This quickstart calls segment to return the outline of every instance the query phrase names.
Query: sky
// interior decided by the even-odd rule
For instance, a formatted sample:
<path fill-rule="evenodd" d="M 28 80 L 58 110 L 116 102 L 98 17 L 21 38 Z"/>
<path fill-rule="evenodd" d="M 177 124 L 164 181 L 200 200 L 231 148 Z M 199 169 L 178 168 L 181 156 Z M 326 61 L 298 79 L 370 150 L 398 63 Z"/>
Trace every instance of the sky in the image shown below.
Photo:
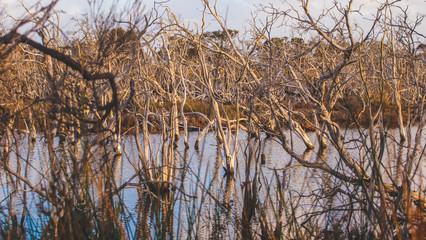
<path fill-rule="evenodd" d="M 256 10 L 259 6 L 272 4 L 274 7 L 284 11 L 288 9 L 288 5 L 283 3 L 283 0 L 217 0 L 217 8 L 220 15 L 225 19 L 228 28 L 242 31 L 247 30 L 252 22 L 252 17 Z M 143 2 L 147 9 L 151 9 L 155 3 L 162 3 L 163 9 L 167 7 L 187 23 L 200 23 L 202 16 L 202 0 L 145 0 Z M 66 25 L 68 20 L 72 17 L 77 17 L 86 12 L 89 6 L 86 0 L 60 0 L 56 8 L 64 15 L 62 23 Z M 354 9 L 361 7 L 362 16 L 354 17 L 353 21 L 359 24 L 364 28 L 368 28 L 370 21 L 366 20 L 375 13 L 375 10 L 379 4 L 377 0 L 354 0 Z M 23 15 L 23 9 L 20 2 L 21 1 L 28 7 L 32 6 L 37 0 L 0 0 L 0 7 L 3 6 L 7 13 L 11 16 L 18 18 Z M 411 17 L 418 15 L 425 16 L 426 10 L 426 0 L 400 0 L 399 5 L 403 7 L 408 7 L 408 12 Z M 332 4 L 334 0 L 311 0 L 309 9 L 313 15 L 318 15 L 323 7 Z M 422 34 L 426 35 L 426 18 L 424 23 L 422 24 L 419 30 Z M 219 28 L 211 18 L 208 22 L 210 29 Z M 297 6 L 297 0 L 288 0 L 287 2 Z M 259 14 L 258 21 L 264 20 L 264 15 Z M 343 4 L 347 4 L 348 0 L 340 1 Z M 48 0 L 41 0 L 42 3 L 51 2 Z M 107 3 L 113 0 L 105 0 Z M 119 0 L 120 4 L 124 0 Z M 214 4 L 214 0 L 209 1 Z"/>

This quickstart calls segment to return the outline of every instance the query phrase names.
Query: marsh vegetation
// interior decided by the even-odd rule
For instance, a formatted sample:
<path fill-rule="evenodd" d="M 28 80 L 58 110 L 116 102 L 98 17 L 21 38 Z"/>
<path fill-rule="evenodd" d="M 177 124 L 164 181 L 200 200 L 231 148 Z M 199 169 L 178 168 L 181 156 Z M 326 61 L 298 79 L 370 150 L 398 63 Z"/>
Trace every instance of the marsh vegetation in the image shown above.
<path fill-rule="evenodd" d="M 352 1 L 334 4 L 315 15 L 311 14 L 309 1 L 300 1 L 298 6 L 283 2 L 288 10 L 283 12 L 271 5 L 258 7 L 259 15 L 244 33 L 227 28 L 214 3 L 200 0 L 204 5 L 202 24 L 190 26 L 160 4 L 146 10 L 140 1 L 131 2 L 122 10 L 117 6 L 101 11 L 103 2 L 89 1 L 90 12 L 72 20 L 73 27 L 66 30 L 59 28 L 60 14 L 54 9 L 58 1 L 26 9 L 26 16 L 1 25 L 0 38 L 0 235 L 2 239 L 340 239 L 424 239 L 425 231 L 426 124 L 425 37 L 418 29 L 423 18 L 409 18 L 407 9 L 399 7 L 397 2 L 384 1 L 364 28 L 352 22 L 359 11 Z M 290 37 L 274 37 L 278 28 L 291 29 Z M 220 29 L 208 29 L 205 18 L 213 19 Z"/>

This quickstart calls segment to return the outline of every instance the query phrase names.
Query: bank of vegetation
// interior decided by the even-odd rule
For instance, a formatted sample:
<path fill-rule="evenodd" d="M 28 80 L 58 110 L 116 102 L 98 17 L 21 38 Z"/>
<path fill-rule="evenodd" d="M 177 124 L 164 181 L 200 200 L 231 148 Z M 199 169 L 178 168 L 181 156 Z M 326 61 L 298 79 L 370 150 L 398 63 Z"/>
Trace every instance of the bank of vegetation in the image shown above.
<path fill-rule="evenodd" d="M 298 6 L 282 13 L 272 6 L 260 6 L 259 10 L 267 17 L 244 33 L 228 29 L 213 4 L 202 0 L 204 16 L 212 17 L 221 29 L 211 31 L 204 24 L 190 28 L 171 11 L 158 6 L 147 12 L 138 1 L 122 12 L 96 12 L 98 2 L 93 2 L 91 13 L 72 20 L 74 27 L 63 30 L 58 25 L 60 15 L 55 12 L 56 0 L 47 6 L 30 9 L 24 17 L 2 26 L 0 34 L 0 98 L 1 170 L 11 187 L 2 203 L 7 202 L 7 207 L 2 209 L 0 235 L 5 239 L 28 238 L 27 205 L 20 214 L 15 204 L 31 191 L 50 206 L 47 210 L 41 204 L 39 211 L 48 219 L 37 236 L 48 239 L 122 238 L 127 236 L 121 220 L 122 203 L 115 200 L 122 190 L 137 181 L 141 202 L 154 201 L 152 209 L 161 209 L 164 218 L 172 218 L 173 192 L 181 191 L 178 141 L 183 141 L 186 148 L 198 147 L 207 132 L 213 132 L 222 158 L 221 162 L 226 178 L 234 177 L 238 151 L 246 151 L 243 211 L 235 228 L 240 239 L 306 239 L 343 237 L 361 239 L 392 239 L 423 238 L 425 231 L 424 165 L 426 147 L 423 130 L 426 122 L 425 38 L 419 30 L 422 18 L 409 19 L 407 10 L 387 1 L 382 3 L 365 29 L 351 22 L 358 10 L 353 8 L 353 1 L 335 4 L 318 16 L 311 15 L 309 1 L 301 1 Z M 260 165 L 262 156 L 253 143 L 244 148 L 235 141 L 242 130 L 248 133 L 248 143 L 264 141 L 264 137 L 275 139 L 299 166 L 325 172 L 332 181 L 332 186 L 311 198 L 328 200 L 329 205 L 308 213 L 303 223 L 291 210 L 298 209 L 292 203 L 291 194 L 285 192 L 285 178 L 276 174 L 277 187 L 269 192 L 278 196 L 275 218 L 267 217 L 262 210 L 271 204 L 266 196 L 260 200 L 256 192 L 262 175 L 250 167 Z M 25 174 L 30 166 L 28 159 L 37 137 L 45 138 L 50 169 L 39 183 L 32 183 Z M 134 176 L 118 185 L 114 178 L 116 165 L 122 160 L 122 140 L 125 135 L 134 137 L 138 157 Z M 161 134 L 160 157 L 153 157 L 150 138 L 153 133 Z M 328 165 L 325 153 L 328 147 L 340 153 L 337 166 Z M 342 212 L 331 225 L 324 226 L 323 217 L 335 211 Z M 199 136 L 194 147 L 188 144 L 188 132 L 192 130 L 198 131 Z M 292 37 L 275 37 L 277 27 L 292 30 Z M 342 132 L 349 128 L 359 130 L 359 137 L 353 139 Z M 260 223 L 257 231 L 243 227 L 255 219 Z M 302 139 L 304 146 L 292 146 L 292 136 Z M 148 230 L 141 225 L 138 237 L 147 237 Z M 314 163 L 305 155 L 314 151 L 318 156 Z M 341 205 L 335 206 L 331 203 L 334 198 L 344 199 Z M 392 142 L 397 150 L 388 154 L 387 145 Z M 389 136 L 389 129 L 398 129 L 398 136 Z M 172 239 L 174 233 L 165 227 L 164 233 Z M 384 163 L 385 158 L 395 159 L 395 165 Z M 95 201 L 93 187 L 101 197 Z M 316 140 L 309 137 L 307 132 L 314 132 Z M 27 142 L 26 151 L 22 150 L 21 142 Z M 13 163 L 14 159 L 24 160 L 19 164 Z M 358 151 L 354 154 L 353 141 Z M 188 221 L 190 226 L 200 224 Z"/>

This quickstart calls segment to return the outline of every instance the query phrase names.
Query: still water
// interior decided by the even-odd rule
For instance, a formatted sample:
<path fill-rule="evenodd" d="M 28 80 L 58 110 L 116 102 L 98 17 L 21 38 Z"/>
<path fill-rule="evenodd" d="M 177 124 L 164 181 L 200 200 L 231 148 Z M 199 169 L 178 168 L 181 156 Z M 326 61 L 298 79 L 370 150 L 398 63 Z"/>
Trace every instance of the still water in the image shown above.
<path fill-rule="evenodd" d="M 198 150 L 193 147 L 198 136 L 197 132 L 190 132 L 189 137 L 189 149 L 185 150 L 182 135 L 175 155 L 176 168 L 171 195 L 167 199 L 148 197 L 143 192 L 134 176 L 138 165 L 137 147 L 133 136 L 125 136 L 122 143 L 123 156 L 115 171 L 117 187 L 130 182 L 120 193 L 116 200 L 124 203 L 124 210 L 121 218 L 128 238 L 132 239 L 138 236 L 155 239 L 173 238 L 178 239 L 198 238 L 203 239 L 233 239 L 242 238 L 247 227 L 251 230 L 253 238 L 260 238 L 261 232 L 260 219 L 270 224 L 272 230 L 280 220 L 284 225 L 289 216 L 294 216 L 301 223 L 312 217 L 314 212 L 324 209 L 324 206 L 340 206 L 346 204 L 348 200 L 342 195 L 337 195 L 332 199 L 322 199 L 322 194 L 329 189 L 340 188 L 346 190 L 354 190 L 351 185 L 338 181 L 324 172 L 303 167 L 288 155 L 276 139 L 261 137 L 262 141 L 249 140 L 243 131 L 238 136 L 238 148 L 236 156 L 236 170 L 234 178 L 225 178 L 222 164 L 223 155 L 221 148 L 217 146 L 215 137 L 211 132 L 203 139 Z M 26 142 L 26 136 L 22 136 L 20 152 L 11 155 L 11 164 L 14 169 L 29 163 L 28 171 L 24 175 L 36 186 L 45 181 L 44 177 L 50 171 L 45 141 L 42 136 L 37 138 L 34 148 L 29 152 Z M 18 215 L 22 216 L 23 200 L 28 204 L 27 230 L 36 239 L 48 218 L 40 210 L 40 204 L 48 206 L 47 202 L 42 202 L 37 194 L 27 190 L 26 199 L 19 193 L 16 205 Z M 11 190 L 8 182 L 9 176 L 1 171 L 0 180 L 0 219 L 8 219 L 7 212 Z M 305 152 L 305 146 L 299 138 L 288 133 L 291 145 L 298 154 L 304 155 L 309 162 L 319 162 L 317 147 L 313 151 Z M 340 163 L 338 153 L 330 144 L 322 156 L 332 168 L 345 173 L 349 170 Z M 388 141 L 384 157 L 384 165 L 391 174 L 396 163 L 393 157 L 398 151 L 406 151 L 397 146 L 394 141 Z M 424 189 L 426 169 L 424 162 L 425 157 L 421 155 L 419 170 L 415 176 L 414 188 Z M 347 146 L 354 159 L 362 159 L 363 153 L 358 141 L 348 141 Z M 151 157 L 156 158 L 162 140 L 160 135 L 150 135 L 152 146 Z M 344 139 L 359 139 L 360 131 L 348 129 L 344 131 Z M 255 192 L 256 201 L 250 203 L 244 198 L 247 188 L 244 186 L 250 186 L 251 192 Z M 318 217 L 325 225 L 331 218 L 339 218 L 339 212 L 332 216 L 328 214 Z M 242 214 L 248 207 L 255 209 L 255 213 L 249 220 Z M 315 136 L 312 132 L 308 137 L 317 145 Z M 389 136 L 398 135 L 396 130 L 389 130 Z M 426 137 L 422 136 L 422 146 L 426 145 Z M 388 175 L 384 174 L 385 182 Z"/>

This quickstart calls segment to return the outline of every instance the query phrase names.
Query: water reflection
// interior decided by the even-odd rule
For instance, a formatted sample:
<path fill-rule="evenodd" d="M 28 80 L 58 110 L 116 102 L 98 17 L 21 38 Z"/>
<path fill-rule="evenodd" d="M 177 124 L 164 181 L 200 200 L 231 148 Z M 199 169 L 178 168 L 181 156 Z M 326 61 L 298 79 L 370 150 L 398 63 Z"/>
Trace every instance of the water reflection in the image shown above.
<path fill-rule="evenodd" d="M 198 149 L 184 147 L 183 140 L 179 142 L 178 150 L 174 155 L 176 166 L 173 174 L 165 177 L 173 184 L 170 191 L 151 192 L 144 188 L 137 176 L 140 169 L 137 150 L 133 137 L 125 137 L 123 143 L 123 156 L 118 158 L 114 169 L 117 186 L 122 186 L 119 197 L 110 201 L 124 206 L 115 206 L 116 212 L 120 214 L 121 223 L 110 223 L 115 226 L 122 224 L 122 227 L 111 227 L 123 231 L 129 239 L 278 239 L 284 236 L 303 237 L 296 226 L 309 228 L 310 220 L 317 217 L 331 233 L 342 216 L 338 211 L 332 211 L 338 206 L 358 206 L 350 200 L 338 196 L 340 191 L 357 193 L 350 184 L 338 182 L 328 174 L 303 167 L 286 153 L 278 142 L 272 138 L 260 140 L 246 138 L 246 134 L 240 133 L 235 177 L 224 177 L 224 171 L 222 167 L 223 157 L 221 148 L 215 144 L 214 136 L 209 133 L 199 144 Z M 10 191 L 9 185 L 17 184 L 1 173 L 0 178 L 0 204 L 3 209 L 15 208 L 17 213 L 11 220 L 13 226 L 23 219 L 28 222 L 26 231 L 35 233 L 34 237 L 38 238 L 44 233 L 36 233 L 50 224 L 40 210 L 40 205 L 46 204 L 37 193 L 29 191 L 28 186 L 23 185 L 19 192 Z M 44 139 L 39 138 L 35 141 L 22 141 L 20 151 L 10 155 L 11 166 L 15 171 L 19 171 L 35 185 L 43 183 L 45 172 L 50 170 Z M 303 152 L 305 148 L 303 142 L 294 137 L 293 142 L 294 148 L 306 160 L 311 163 L 326 164 L 337 170 L 345 172 L 345 168 L 339 164 L 339 154 L 330 147 L 325 150 L 311 150 Z M 93 190 L 74 193 L 84 204 L 84 194 L 93 194 L 91 203 L 85 202 L 86 206 L 68 210 L 71 217 L 89 216 L 80 220 L 83 225 L 91 226 L 90 213 L 79 213 L 83 210 L 88 212 L 94 204 L 96 208 L 109 204 L 105 202 L 96 207 L 99 192 L 92 182 Z M 401 165 L 402 155 L 407 154 L 401 146 L 394 149 L 397 154 L 393 155 L 391 145 L 385 158 L 389 166 Z M 151 135 L 153 146 L 150 155 L 157 156 L 162 136 Z M 199 136 L 192 132 L 189 136 L 189 145 L 193 146 Z M 425 173 L 425 166 L 419 166 L 421 175 Z M 356 157 L 357 149 L 353 148 L 352 152 Z M 356 130 L 347 134 L 357 135 Z M 390 166 L 390 170 L 399 169 Z M 399 176 L 402 170 L 396 170 Z M 395 159 L 389 156 L 400 156 Z M 59 215 L 64 213 L 52 212 Z M 8 218 L 4 214 L 1 218 Z"/>

